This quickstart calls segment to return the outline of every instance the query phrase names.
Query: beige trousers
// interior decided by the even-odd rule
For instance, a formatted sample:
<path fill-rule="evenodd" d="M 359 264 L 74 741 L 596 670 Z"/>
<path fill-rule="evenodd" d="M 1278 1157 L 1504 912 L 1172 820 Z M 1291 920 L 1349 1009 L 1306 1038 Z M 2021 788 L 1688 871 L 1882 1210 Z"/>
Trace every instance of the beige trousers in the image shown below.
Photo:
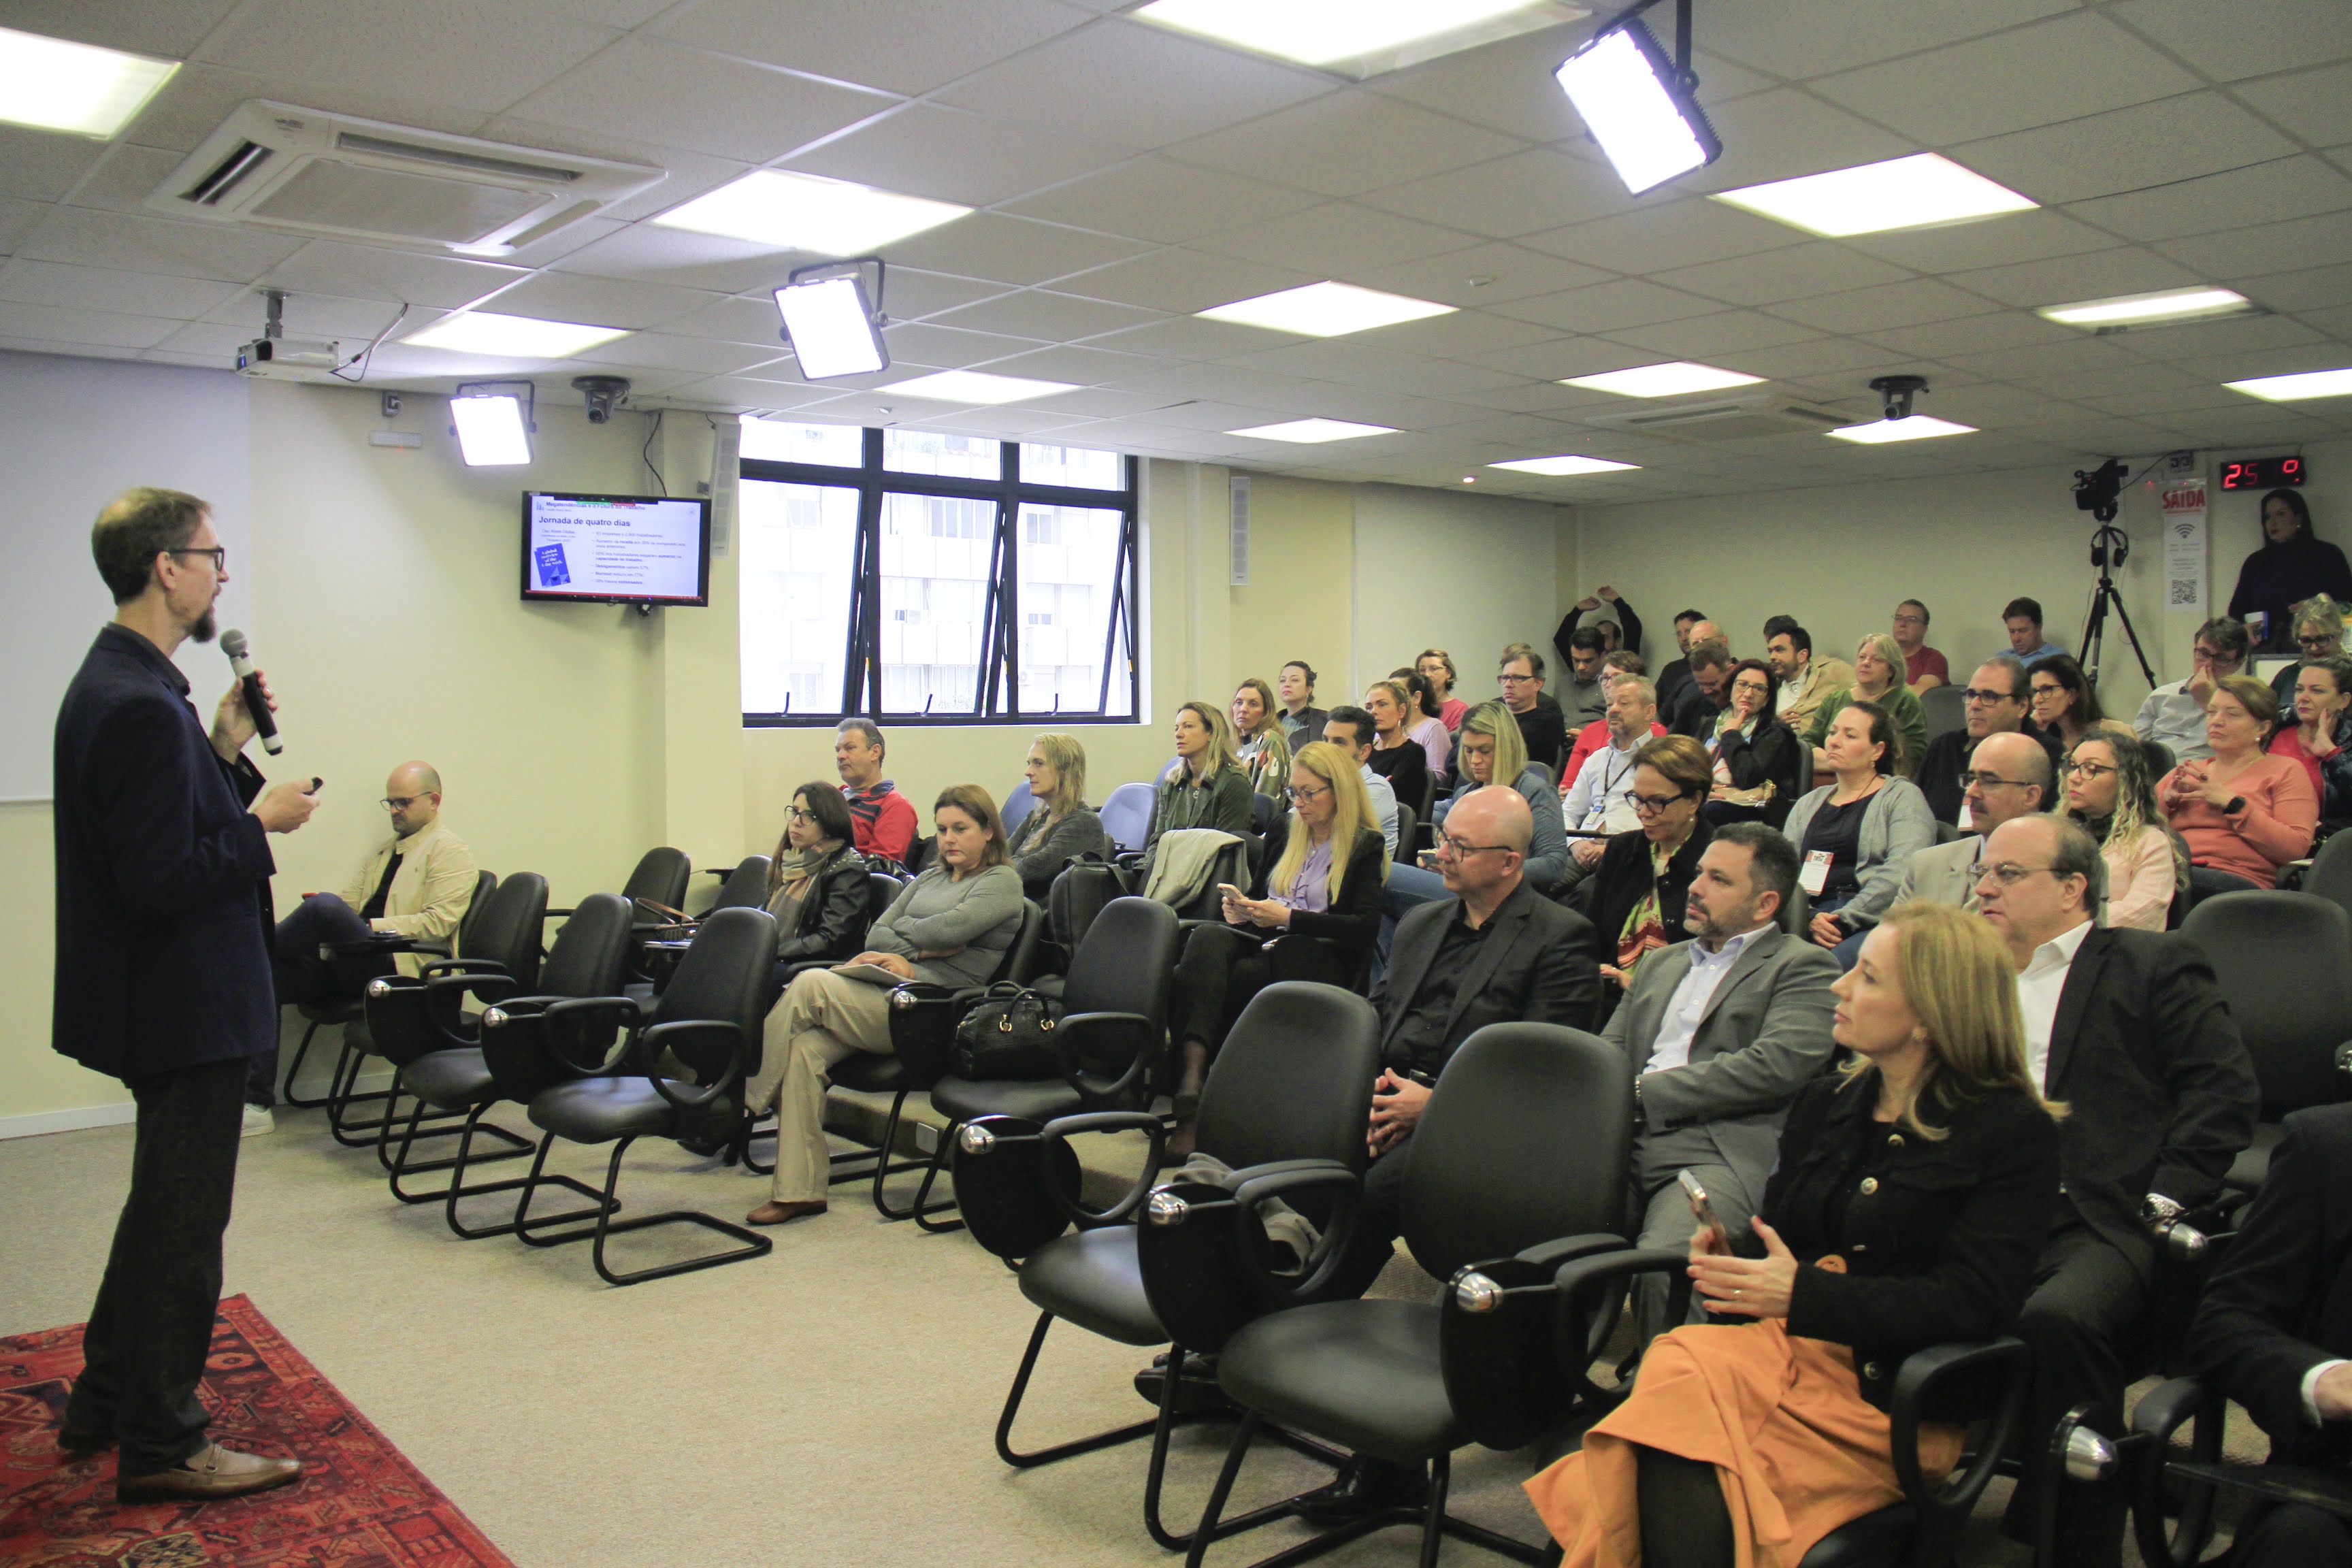
<path fill-rule="evenodd" d="M 761 1068 L 746 1087 L 746 1105 L 755 1115 L 773 1105 L 777 1115 L 778 1138 L 771 1195 L 779 1202 L 822 1201 L 827 1198 L 831 1166 L 821 1121 L 831 1066 L 858 1051 L 886 1055 L 891 1052 L 887 988 L 816 969 L 797 976 L 765 1020 Z"/>

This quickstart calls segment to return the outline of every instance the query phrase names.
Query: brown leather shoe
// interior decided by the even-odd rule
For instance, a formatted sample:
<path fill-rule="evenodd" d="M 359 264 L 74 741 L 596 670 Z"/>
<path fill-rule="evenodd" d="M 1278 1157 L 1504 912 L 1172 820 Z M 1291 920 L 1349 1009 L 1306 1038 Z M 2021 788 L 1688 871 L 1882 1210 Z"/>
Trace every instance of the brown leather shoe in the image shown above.
<path fill-rule="evenodd" d="M 746 1223 L 755 1226 L 766 1226 L 781 1225 L 803 1216 L 824 1214 L 828 1205 L 824 1200 L 781 1201 L 772 1200 L 762 1204 L 746 1216 Z"/>
<path fill-rule="evenodd" d="M 127 1502 L 159 1500 L 214 1501 L 292 1483 L 300 1477 L 302 1468 L 299 1460 L 274 1458 L 233 1451 L 211 1443 L 175 1468 L 151 1474 L 118 1477 L 117 1500 Z"/>

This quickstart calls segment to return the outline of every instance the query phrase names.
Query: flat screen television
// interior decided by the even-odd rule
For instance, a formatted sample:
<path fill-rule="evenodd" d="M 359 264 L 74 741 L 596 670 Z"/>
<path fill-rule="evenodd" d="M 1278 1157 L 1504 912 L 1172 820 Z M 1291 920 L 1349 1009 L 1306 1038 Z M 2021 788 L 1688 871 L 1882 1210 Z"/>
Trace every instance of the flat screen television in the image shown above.
<path fill-rule="evenodd" d="M 709 499 L 544 492 L 524 492 L 521 597 L 526 600 L 665 605 L 701 606 L 709 604 L 711 510 Z"/>

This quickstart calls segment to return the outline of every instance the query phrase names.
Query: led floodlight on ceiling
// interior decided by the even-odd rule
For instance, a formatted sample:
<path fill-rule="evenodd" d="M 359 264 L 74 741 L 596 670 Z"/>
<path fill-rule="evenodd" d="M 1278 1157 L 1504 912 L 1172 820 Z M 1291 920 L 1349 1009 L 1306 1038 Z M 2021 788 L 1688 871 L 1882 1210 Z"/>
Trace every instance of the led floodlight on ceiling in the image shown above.
<path fill-rule="evenodd" d="M 1618 20 L 1606 25 L 1556 69 L 1556 79 L 1630 193 L 1638 195 L 1675 177 L 1707 164 L 1721 155 L 1723 145 L 1694 98 L 1697 80 L 1690 67 L 1690 0 L 1677 0 L 1678 28 L 1675 57 L 1672 60 L 1635 14 L 1656 0 L 1642 0 Z"/>
<path fill-rule="evenodd" d="M 527 465 L 533 459 L 530 437 L 535 429 L 535 384 L 528 381 L 460 383 L 450 399 L 452 434 L 458 438 L 464 461 L 468 467 Z"/>
<path fill-rule="evenodd" d="M 0 121 L 104 140 L 113 137 L 136 116 L 179 68 L 178 62 L 0 27 Z"/>
<path fill-rule="evenodd" d="M 810 382 L 877 373 L 889 366 L 889 357 L 881 334 L 886 321 L 879 308 L 885 265 L 877 256 L 847 262 L 821 264 L 794 270 L 773 294 L 782 318 L 782 337 L 793 349 L 802 376 Z M 869 297 L 865 285 L 865 268 L 874 268 L 875 289 Z"/>

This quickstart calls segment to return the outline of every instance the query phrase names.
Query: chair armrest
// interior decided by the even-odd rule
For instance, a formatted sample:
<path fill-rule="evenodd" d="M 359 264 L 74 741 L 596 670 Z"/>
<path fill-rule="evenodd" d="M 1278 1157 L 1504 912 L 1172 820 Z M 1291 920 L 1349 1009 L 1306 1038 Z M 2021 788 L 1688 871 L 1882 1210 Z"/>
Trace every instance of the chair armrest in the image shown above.
<path fill-rule="evenodd" d="M 541 1015 L 551 1026 L 562 1022 L 575 1022 L 584 1029 L 600 1018 L 607 1018 L 624 1037 L 628 1037 L 643 1026 L 644 1016 L 634 999 L 626 997 L 567 998 L 542 1009 Z M 564 1031 L 551 1027 L 543 1035 L 549 1051 L 563 1067 L 581 1077 L 603 1075 L 609 1068 L 606 1061 L 584 1065 L 569 1056 L 560 1039 Z"/>
<path fill-rule="evenodd" d="M 1325 1159 L 1300 1159 L 1267 1163 L 1231 1173 L 1224 1183 L 1238 1205 L 1249 1213 L 1249 1223 L 1237 1226 L 1233 1235 L 1245 1266 L 1255 1271 L 1271 1305 L 1276 1309 L 1317 1300 L 1327 1290 L 1349 1249 L 1357 1220 L 1362 1181 L 1361 1173 L 1342 1162 Z M 1308 1191 L 1332 1194 L 1332 1210 L 1321 1230 L 1315 1255 L 1307 1259 L 1296 1282 L 1286 1282 L 1273 1269 L 1271 1246 L 1258 1211 L 1269 1202 Z"/>
<path fill-rule="evenodd" d="M 543 919 L 568 918 L 577 912 L 575 908 L 549 908 L 542 911 Z"/>
<path fill-rule="evenodd" d="M 2227 1405 L 2219 1389 L 2193 1378 L 2177 1378 L 2159 1384 L 2140 1400 L 2130 1415 L 2130 1432 L 2145 1445 L 2130 1481 L 2133 1531 L 2144 1562 L 2155 1568 L 2171 1568 L 2198 1560 L 2209 1537 L 2219 1488 L 2204 1476 L 2169 1476 L 2168 1463 L 2175 1456 L 2171 1444 L 2180 1427 L 2194 1423 L 2189 1458 L 2206 1466 L 2220 1460 Z"/>
<path fill-rule="evenodd" d="M 1154 1047 L 1151 1020 L 1140 1014 L 1106 1011 L 1069 1015 L 1061 1019 L 1053 1032 L 1054 1047 L 1062 1078 L 1090 1105 L 1116 1105 L 1129 1098 L 1153 1065 Z M 1106 1079 L 1089 1074 L 1081 1060 L 1080 1047 L 1091 1037 L 1113 1037 L 1123 1029 L 1133 1036 L 1135 1047 L 1118 1078 Z"/>
<path fill-rule="evenodd" d="M 1624 1237 L 1606 1233 L 1589 1233 L 1538 1244 L 1515 1255 L 1517 1261 L 1538 1267 L 1554 1268 L 1574 1259 L 1625 1249 L 1630 1245 Z"/>
<path fill-rule="evenodd" d="M 1589 1373 L 1593 1337 L 1590 1319 L 1590 1292 L 1600 1285 L 1646 1274 L 1665 1273 L 1673 1278 L 1664 1321 L 1676 1324 L 1687 1318 L 1690 1291 L 1687 1248 L 1672 1249 L 1631 1247 L 1617 1251 L 1595 1250 L 1570 1258 L 1555 1273 L 1558 1349 L 1577 1398 L 1604 1408 L 1617 1397 L 1591 1384 Z"/>
<path fill-rule="evenodd" d="M 320 943 L 318 951 L 322 960 L 394 955 L 415 952 L 430 952 L 446 956 L 451 950 L 447 942 L 406 936 L 394 932 L 372 932 L 367 937 L 345 942 Z"/>
<path fill-rule="evenodd" d="M 1299 1158 L 1262 1163 L 1232 1172 L 1224 1181 L 1237 1203 L 1252 1207 L 1295 1192 L 1360 1186 L 1361 1174 L 1342 1162 L 1320 1158 Z"/>
<path fill-rule="evenodd" d="M 1165 1126 L 1160 1118 L 1148 1111 L 1110 1110 L 1076 1113 L 1055 1119 L 1045 1124 L 1041 1133 L 1066 1137 L 1078 1134 L 1128 1131 L 1149 1131 Z"/>
<path fill-rule="evenodd" d="M 1148 1155 L 1131 1186 L 1113 1204 L 1101 1211 L 1090 1210 L 1051 1181 L 1045 1184 L 1058 1209 L 1084 1229 L 1127 1222 L 1148 1198 L 1158 1182 L 1169 1131 L 1160 1118 L 1148 1112 L 1097 1111 L 1063 1116 L 1046 1123 L 1038 1133 L 1040 1144 L 1047 1147 L 1080 1134 L 1142 1130 L 1149 1139 Z"/>
<path fill-rule="evenodd" d="M 2135 1433 L 2153 1437 L 2160 1444 L 2168 1441 L 2178 1429 L 2203 1411 L 2220 1404 L 2210 1390 L 2198 1379 L 2184 1377 L 2165 1381 L 2141 1398 L 2131 1414 L 2129 1426 Z"/>
<path fill-rule="evenodd" d="M 519 984 L 503 967 L 489 971 L 465 973 L 457 972 L 428 973 L 422 977 L 428 992 L 453 992 L 478 995 L 488 1001 L 499 999 L 499 990 L 513 991 Z"/>
<path fill-rule="evenodd" d="M 634 1041 L 638 1061 L 656 1091 L 671 1105 L 681 1110 L 695 1110 L 707 1107 L 739 1083 L 744 1064 L 745 1044 L 742 1028 L 731 1020 L 705 1019 L 674 1021 L 644 1027 Z M 720 1034 L 729 1047 L 729 1058 L 719 1073 L 708 1083 L 688 1093 L 681 1093 L 657 1069 L 657 1058 L 668 1041 L 698 1034 Z"/>
<path fill-rule="evenodd" d="M 2012 1336 L 1989 1342 L 1937 1345 L 1913 1353 L 1898 1367 L 1890 1402 L 1892 1458 L 1899 1484 L 1920 1515 L 1922 1531 L 1957 1531 L 1994 1475 L 2021 1418 L 2031 1374 L 2031 1354 L 2023 1342 Z M 1919 1426 L 1929 1399 L 1956 1378 L 1988 1374 L 1999 1379 L 1999 1394 L 1989 1427 L 1977 1447 L 1976 1459 L 1937 1487 L 1927 1483 L 1918 1466 Z"/>
<path fill-rule="evenodd" d="M 508 972 L 505 965 L 493 960 L 460 957 L 441 959 L 429 962 L 421 967 L 419 973 L 421 978 L 428 979 L 440 974 L 467 973 L 505 975 Z"/>

